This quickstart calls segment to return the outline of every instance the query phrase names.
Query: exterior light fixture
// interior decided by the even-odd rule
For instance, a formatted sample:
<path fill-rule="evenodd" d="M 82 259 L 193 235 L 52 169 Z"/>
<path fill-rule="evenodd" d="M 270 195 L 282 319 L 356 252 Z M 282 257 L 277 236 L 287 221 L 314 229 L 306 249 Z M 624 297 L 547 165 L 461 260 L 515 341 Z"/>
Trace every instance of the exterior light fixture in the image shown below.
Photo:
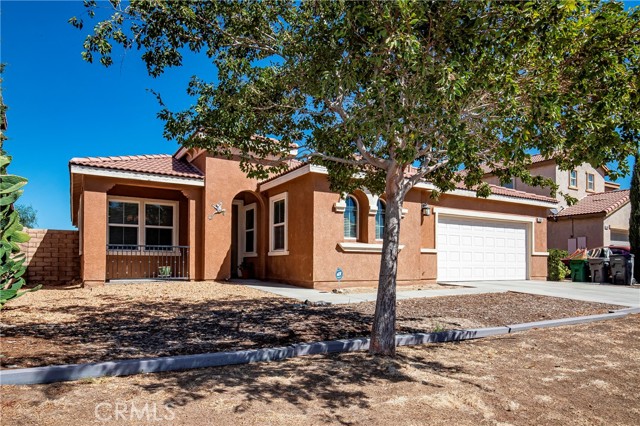
<path fill-rule="evenodd" d="M 563 209 L 564 211 L 564 207 L 561 207 L 560 210 L 556 209 L 557 208 L 552 208 L 549 210 L 551 215 L 554 222 L 557 222 L 558 220 L 558 215 Z"/>
<path fill-rule="evenodd" d="M 431 214 L 431 206 L 430 206 L 426 203 L 422 203 L 421 206 L 421 211 L 423 216 L 430 216 Z"/>

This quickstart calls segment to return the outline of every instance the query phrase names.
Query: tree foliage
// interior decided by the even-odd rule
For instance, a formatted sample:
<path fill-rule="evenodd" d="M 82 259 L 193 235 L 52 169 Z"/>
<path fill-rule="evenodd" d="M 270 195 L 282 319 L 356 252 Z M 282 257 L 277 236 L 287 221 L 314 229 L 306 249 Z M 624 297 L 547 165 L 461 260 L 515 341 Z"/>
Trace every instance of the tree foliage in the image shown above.
<path fill-rule="evenodd" d="M 21 222 L 23 226 L 29 228 L 33 228 L 38 225 L 37 216 L 37 210 L 34 209 L 32 205 L 17 204 L 13 206 L 17 212 Z"/>
<path fill-rule="evenodd" d="M 621 173 L 628 172 L 627 159 L 638 137 L 638 73 L 640 37 L 640 11 L 625 11 L 621 3 L 578 0 L 532 2 L 458 1 L 266 1 L 112 2 L 112 9 L 85 40 L 83 59 L 112 65 L 113 45 L 140 50 L 150 75 L 158 76 L 167 68 L 181 65 L 185 50 L 210 57 L 212 69 L 199 71 L 186 88 L 194 103 L 185 111 L 172 111 L 164 105 L 159 115 L 165 122 L 165 135 L 188 147 L 200 147 L 221 155 L 242 152 L 241 166 L 250 176 L 265 177 L 270 170 L 286 167 L 281 163 L 253 159 L 286 159 L 294 143 L 308 160 L 327 167 L 332 189 L 346 193 L 362 187 L 387 196 L 387 219 L 372 345 L 374 351 L 392 354 L 390 337 L 395 325 L 395 285 L 401 205 L 407 192 L 418 182 L 428 178 L 441 192 L 451 190 L 461 182 L 486 197 L 490 190 L 481 180 L 487 166 L 505 181 L 515 176 L 529 184 L 556 187 L 550 180 L 529 175 L 527 167 L 532 149 L 553 158 L 566 170 L 584 162 L 600 165 L 617 160 Z M 85 2 L 91 17 L 98 10 L 94 1 Z M 82 28 L 82 21 L 72 17 L 71 24 Z"/>
<path fill-rule="evenodd" d="M 569 253 L 565 250 L 555 249 L 550 249 L 548 259 L 547 257 L 548 279 L 551 281 L 562 281 L 568 276 L 571 271 L 562 261 L 562 259 L 567 257 Z"/>

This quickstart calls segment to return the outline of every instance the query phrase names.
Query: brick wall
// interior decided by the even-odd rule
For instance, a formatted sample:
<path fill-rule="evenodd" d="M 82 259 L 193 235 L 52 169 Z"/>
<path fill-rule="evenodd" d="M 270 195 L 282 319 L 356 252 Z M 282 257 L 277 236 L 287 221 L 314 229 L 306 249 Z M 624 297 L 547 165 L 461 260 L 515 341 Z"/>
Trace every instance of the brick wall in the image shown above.
<path fill-rule="evenodd" d="M 30 241 L 21 245 L 22 252 L 26 254 L 26 262 L 27 268 L 26 279 L 29 284 L 64 284 L 74 280 L 80 280 L 79 231 L 67 230 L 24 229 L 31 237 Z"/>

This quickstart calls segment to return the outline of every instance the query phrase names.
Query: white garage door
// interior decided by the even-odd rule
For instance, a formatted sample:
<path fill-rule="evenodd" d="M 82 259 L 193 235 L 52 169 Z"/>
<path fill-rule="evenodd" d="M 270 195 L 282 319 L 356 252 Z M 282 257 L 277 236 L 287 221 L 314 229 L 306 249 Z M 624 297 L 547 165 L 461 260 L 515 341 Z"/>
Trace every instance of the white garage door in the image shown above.
<path fill-rule="evenodd" d="M 523 223 L 506 222 L 463 218 L 447 216 L 440 216 L 436 227 L 437 249 L 437 269 L 438 281 L 506 280 L 523 280 L 527 278 L 527 225 Z"/>

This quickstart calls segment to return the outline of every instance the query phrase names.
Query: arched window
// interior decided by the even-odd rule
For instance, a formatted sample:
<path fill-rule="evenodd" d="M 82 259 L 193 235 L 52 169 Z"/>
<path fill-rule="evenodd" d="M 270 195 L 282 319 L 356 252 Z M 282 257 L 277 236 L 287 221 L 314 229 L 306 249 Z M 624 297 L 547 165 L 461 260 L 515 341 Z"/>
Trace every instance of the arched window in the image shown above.
<path fill-rule="evenodd" d="M 382 200 L 378 199 L 377 204 L 377 210 L 375 218 L 375 238 L 378 240 L 383 240 L 384 236 L 386 221 L 386 203 Z"/>
<path fill-rule="evenodd" d="M 358 205 L 356 200 L 354 196 L 348 195 L 345 201 L 346 206 L 344 212 L 344 238 L 357 238 L 358 228 Z"/>

